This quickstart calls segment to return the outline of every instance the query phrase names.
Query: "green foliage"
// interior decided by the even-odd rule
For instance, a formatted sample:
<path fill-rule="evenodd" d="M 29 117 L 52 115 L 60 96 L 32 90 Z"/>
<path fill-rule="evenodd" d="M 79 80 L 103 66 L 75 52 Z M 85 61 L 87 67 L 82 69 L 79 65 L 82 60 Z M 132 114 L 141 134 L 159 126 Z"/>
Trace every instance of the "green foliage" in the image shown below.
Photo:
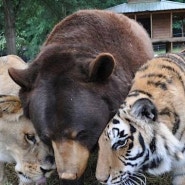
<path fill-rule="evenodd" d="M 4 50 L 6 46 L 6 42 L 3 32 L 2 32 L 0 36 L 0 51 L 3 51 Z"/>
<path fill-rule="evenodd" d="M 173 1 L 178 2 L 185 3 L 185 0 L 170 0 Z"/>
<path fill-rule="evenodd" d="M 37 2 L 32 1 L 30 0 L 26 0 L 28 1 L 23 1 L 21 6 L 20 9 L 21 14 L 17 15 L 16 28 L 17 26 L 17 37 L 20 39 L 16 41 L 23 41 L 20 45 L 19 51 L 22 51 L 27 50 L 23 53 L 28 57 L 26 58 L 34 58 L 37 53 L 39 52 L 39 48 L 43 42 L 44 42 L 45 38 L 55 23 L 57 19 L 56 17 L 51 14 L 49 14 L 46 8 L 45 8 Z"/>
<path fill-rule="evenodd" d="M 46 38 L 48 34 L 52 29 L 55 24 L 68 15 L 80 9 L 88 9 L 92 8 L 103 9 L 125 2 L 127 0 L 94 0 L 90 1 L 86 0 L 46 0 L 42 1 L 22 0 L 12 0 L 13 5 L 16 19 L 16 45 L 19 56 L 25 55 L 27 59 L 33 59 L 39 51 Z M 6 44 L 4 36 L 4 24 L 1 25 L 4 21 L 3 14 L 2 0 L 0 0 L 0 49 L 2 51 L 6 51 Z"/>
<path fill-rule="evenodd" d="M 12 0 L 13 5 L 16 18 L 16 46 L 18 51 L 18 55 L 22 56 L 23 54 L 28 59 L 33 59 L 39 51 L 46 38 L 48 34 L 52 29 L 55 24 L 68 15 L 80 9 L 92 9 L 90 8 L 105 9 L 125 2 L 128 0 L 90 0 L 92 1 L 86 0 L 46 0 L 42 1 L 22 0 Z M 3 11 L 2 0 L 0 0 L 0 55 L 2 51 L 6 51 L 6 44 L 4 36 L 4 18 Z M 182 23 L 178 22 L 173 25 L 174 29 L 178 29 L 182 27 Z M 180 2 L 185 2 L 185 0 L 173 0 Z"/>

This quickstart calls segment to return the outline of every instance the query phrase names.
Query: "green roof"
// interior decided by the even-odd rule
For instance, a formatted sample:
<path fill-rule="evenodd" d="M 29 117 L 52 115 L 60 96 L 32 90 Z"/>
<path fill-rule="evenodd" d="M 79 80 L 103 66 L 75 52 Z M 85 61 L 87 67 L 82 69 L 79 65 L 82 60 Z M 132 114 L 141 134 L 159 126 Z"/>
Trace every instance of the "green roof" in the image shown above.
<path fill-rule="evenodd" d="M 151 12 L 158 11 L 175 10 L 185 10 L 185 3 L 174 2 L 170 1 L 162 0 L 161 1 L 155 2 L 149 2 L 131 3 L 125 3 L 112 7 L 106 9 L 117 13 L 127 13 L 144 12 Z"/>

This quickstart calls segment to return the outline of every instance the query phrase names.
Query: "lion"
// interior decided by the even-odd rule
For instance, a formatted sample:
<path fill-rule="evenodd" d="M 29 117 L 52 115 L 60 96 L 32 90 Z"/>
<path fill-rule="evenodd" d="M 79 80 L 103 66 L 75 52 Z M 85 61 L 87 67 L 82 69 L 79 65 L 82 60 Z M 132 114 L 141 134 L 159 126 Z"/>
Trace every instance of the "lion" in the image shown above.
<path fill-rule="evenodd" d="M 0 58 L 0 94 L 3 94 L 19 96 L 18 95 L 20 87 L 10 78 L 8 72 L 8 68 L 13 67 L 20 69 L 26 69 L 28 66 L 28 64 L 24 62 L 21 58 L 15 55 L 9 55 L 1 57 Z"/>
<path fill-rule="evenodd" d="M 30 120 L 23 116 L 23 111 L 21 103 L 18 97 L 19 86 L 12 81 L 7 72 L 9 67 L 13 67 L 24 69 L 27 67 L 27 64 L 17 56 L 13 55 L 8 55 L 8 56 L 0 58 L 0 184 L 4 184 L 7 180 L 6 176 L 4 173 L 4 163 L 15 163 L 15 170 L 18 175 L 19 179 L 19 185 L 28 184 L 35 184 L 45 183 L 47 176 L 48 178 L 55 168 L 55 164 L 53 155 L 53 151 L 45 144 L 40 140 Z"/>

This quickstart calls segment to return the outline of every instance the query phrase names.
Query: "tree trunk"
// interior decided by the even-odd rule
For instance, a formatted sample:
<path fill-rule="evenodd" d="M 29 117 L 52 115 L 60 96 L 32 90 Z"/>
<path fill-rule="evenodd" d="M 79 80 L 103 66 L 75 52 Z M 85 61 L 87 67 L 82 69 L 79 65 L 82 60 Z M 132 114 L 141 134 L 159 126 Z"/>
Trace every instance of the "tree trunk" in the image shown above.
<path fill-rule="evenodd" d="M 12 0 L 3 0 L 4 13 L 5 27 L 5 35 L 7 47 L 7 54 L 16 54 L 16 38 L 15 23 L 14 10 L 13 12 Z"/>

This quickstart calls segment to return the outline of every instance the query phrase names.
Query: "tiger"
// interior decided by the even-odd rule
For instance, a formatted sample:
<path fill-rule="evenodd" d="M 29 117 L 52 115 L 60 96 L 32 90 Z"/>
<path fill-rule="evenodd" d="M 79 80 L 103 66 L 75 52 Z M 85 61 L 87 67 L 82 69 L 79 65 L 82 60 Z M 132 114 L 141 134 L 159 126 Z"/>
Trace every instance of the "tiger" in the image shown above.
<path fill-rule="evenodd" d="M 98 141 L 99 147 L 98 157 L 96 169 L 96 177 L 100 183 L 110 185 L 146 185 L 146 179 L 145 172 L 156 176 L 171 171 L 173 185 L 185 185 L 185 51 L 178 53 L 172 53 L 164 54 L 153 58 L 152 60 L 146 62 L 136 73 L 129 92 L 126 98 L 115 115 L 110 121 L 102 133 Z"/>

